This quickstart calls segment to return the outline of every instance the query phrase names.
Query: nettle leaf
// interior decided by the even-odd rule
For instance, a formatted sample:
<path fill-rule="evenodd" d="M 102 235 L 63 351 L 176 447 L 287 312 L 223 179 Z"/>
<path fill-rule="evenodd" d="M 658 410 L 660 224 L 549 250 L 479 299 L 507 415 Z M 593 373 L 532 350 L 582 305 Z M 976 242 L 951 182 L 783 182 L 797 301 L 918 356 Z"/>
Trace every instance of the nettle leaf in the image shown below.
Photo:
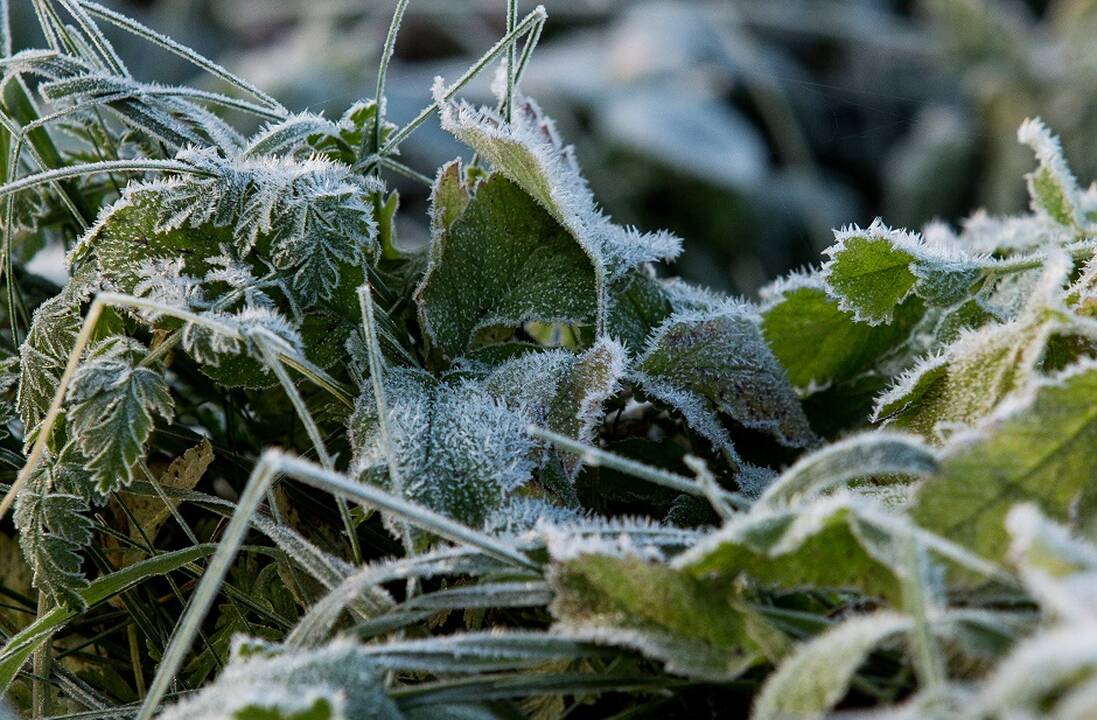
<path fill-rule="evenodd" d="M 441 125 L 471 147 L 492 166 L 494 172 L 507 178 L 547 213 L 588 259 L 593 288 L 592 300 L 597 325 L 603 326 L 607 311 L 607 284 L 631 269 L 652 261 L 674 259 L 681 251 L 681 240 L 665 232 L 646 234 L 614 224 L 599 209 L 575 162 L 573 148 L 562 144 L 552 120 L 545 116 L 535 102 L 527 98 L 515 97 L 512 122 L 508 123 L 494 111 L 484 108 L 477 109 L 466 103 L 444 103 L 441 112 Z"/>
<path fill-rule="evenodd" d="M 216 680 L 158 715 L 159 720 L 346 720 L 398 720 L 402 717 L 393 701 L 385 694 L 383 677 L 362 647 L 348 640 L 338 640 L 319 648 L 290 651 L 284 647 L 238 636 L 233 642 L 232 657 Z"/>
<path fill-rule="evenodd" d="M 818 390 L 849 379 L 869 370 L 886 353 L 907 338 L 923 310 L 923 303 L 914 297 L 903 301 L 896 310 L 893 323 L 874 325 L 855 321 L 853 314 L 840 309 L 839 302 L 830 296 L 820 272 L 805 275 L 795 274 L 772 285 L 763 291 L 762 323 L 765 339 L 795 387 L 807 391 Z"/>
<path fill-rule="evenodd" d="M 1022 314 L 1013 321 L 962 332 L 959 338 L 940 355 L 927 358 L 900 377 L 892 388 L 878 398 L 874 411 L 873 420 L 887 419 L 889 425 L 912 430 L 933 441 L 939 441 L 949 433 L 970 424 L 987 415 L 1009 394 L 1021 390 L 1035 378 L 1049 342 L 1055 331 L 1069 326 L 1069 312 L 1062 302 L 1062 286 L 1071 265 L 1064 255 L 1056 255 L 1049 261 L 1040 285 L 1033 291 Z"/>
<path fill-rule="evenodd" d="M 81 570 L 82 560 L 78 552 L 90 543 L 92 538 L 92 522 L 85 514 L 89 507 L 86 496 L 90 482 L 82 468 L 73 462 L 71 454 L 63 452 L 59 457 L 47 453 L 41 460 L 17 498 L 13 519 L 24 556 L 33 573 L 33 585 L 47 594 L 56 604 L 79 610 L 86 606 L 79 592 L 89 584 Z"/>
<path fill-rule="evenodd" d="M 548 322 L 592 323 L 598 311 L 597 272 L 589 257 L 566 230 L 518 186 L 501 175 L 493 174 L 480 183 L 469 200 L 458 197 L 457 202 L 464 205 L 461 212 L 435 206 L 434 217 L 457 217 L 433 237 L 428 268 L 416 293 L 422 327 L 439 347 L 452 356 L 464 350 L 478 330 L 492 326 L 517 326 L 532 320 Z M 436 205 L 454 194 L 442 188 L 433 194 Z"/>
<path fill-rule="evenodd" d="M 20 378 L 16 406 L 29 440 L 45 415 L 52 400 L 82 324 L 79 303 L 64 292 L 43 303 L 35 310 L 29 332 L 20 349 Z"/>
<path fill-rule="evenodd" d="M 785 659 L 768 679 L 757 697 L 751 716 L 752 720 L 787 720 L 791 718 L 822 718 L 845 696 L 856 672 L 875 648 L 889 640 L 905 635 L 914 626 L 910 616 L 887 612 L 879 612 L 866 616 L 849 619 L 799 647 L 789 658 Z"/>
<path fill-rule="evenodd" d="M 668 671 L 712 680 L 727 680 L 735 677 L 759 661 L 759 652 L 750 635 L 744 612 L 736 609 L 725 582 L 694 578 L 658 562 L 637 556 L 617 557 L 585 553 L 553 563 L 550 578 L 555 593 L 550 609 L 557 621 L 555 630 L 588 637 L 593 640 L 635 648 L 645 655 L 665 662 Z"/>
<path fill-rule="evenodd" d="M 920 236 L 904 231 L 890 229 L 877 219 L 868 229 L 850 227 L 835 233 L 836 244 L 824 251 L 831 258 L 823 264 L 822 272 L 828 291 L 837 301 L 841 310 L 852 313 L 855 320 L 874 325 L 892 322 L 896 307 L 913 293 L 935 305 L 951 305 L 965 298 L 981 275 L 983 266 L 989 261 L 948 245 L 928 243 Z"/>
<path fill-rule="evenodd" d="M 222 156 L 208 149 L 180 151 L 176 159 L 193 166 L 198 174 L 128 185 L 121 199 L 105 210 L 72 253 L 73 262 L 93 254 L 104 277 L 126 293 L 140 280 L 139 267 L 150 259 L 184 257 L 188 274 L 201 277 L 210 269 L 206 258 L 222 255 L 222 246 L 229 243 L 243 260 L 254 253 L 278 270 L 302 307 L 310 307 L 330 297 L 343 276 L 380 252 L 368 194 L 381 188 L 377 180 L 351 173 L 345 165 L 318 158 Z"/>
<path fill-rule="evenodd" d="M 393 368 L 385 374 L 390 448 L 385 448 L 372 388 L 361 394 L 349 423 L 350 440 L 355 452 L 355 472 L 370 482 L 379 483 L 406 497 L 475 527 L 481 527 L 492 512 L 503 504 L 505 499 L 530 479 L 533 468 L 534 445 L 522 416 L 490 396 L 482 385 L 473 381 L 440 382 L 420 370 Z M 389 472 L 388 451 L 399 473 L 399 486 Z"/>
<path fill-rule="evenodd" d="M 69 428 L 81 451 L 88 459 L 86 465 L 100 493 L 105 495 L 133 482 L 135 464 L 143 456 L 144 446 L 154 426 L 153 413 L 168 421 L 173 417 L 174 403 L 162 373 L 151 368 L 138 366 L 138 358 L 145 354 L 145 348 L 134 340 L 112 336 L 95 345 L 74 375 L 67 395 Z"/>
<path fill-rule="evenodd" d="M 1033 211 L 1044 214 L 1059 224 L 1073 228 L 1084 229 L 1093 227 L 1084 211 L 1081 192 L 1076 179 L 1065 161 L 1059 139 L 1055 137 L 1041 120 L 1028 118 L 1022 123 L 1017 134 L 1018 140 L 1032 148 L 1039 163 L 1038 169 L 1026 176 Z"/>
<path fill-rule="evenodd" d="M 1009 546 L 1004 520 L 1015 503 L 1031 502 L 1051 518 L 1086 523 L 1094 519 L 1097 499 L 1089 489 L 1097 472 L 1097 453 L 1092 452 L 1097 436 L 1097 366 L 1087 361 L 1053 378 L 1036 382 L 1027 393 L 1005 404 L 970 431 L 954 438 L 943 451 L 940 471 L 926 480 L 920 488 L 911 515 L 920 526 L 965 546 L 986 557 L 1000 560 Z"/>
<path fill-rule="evenodd" d="M 758 314 L 751 306 L 735 301 L 725 301 L 708 310 L 679 312 L 669 317 L 652 333 L 645 351 L 636 361 L 631 376 L 644 392 L 676 409 L 691 427 L 729 457 L 736 457 L 729 435 L 716 415 L 722 414 L 747 427 L 769 432 L 783 444 L 794 447 L 804 447 L 814 442 L 814 437 L 797 399 L 783 372 L 763 338 Z"/>

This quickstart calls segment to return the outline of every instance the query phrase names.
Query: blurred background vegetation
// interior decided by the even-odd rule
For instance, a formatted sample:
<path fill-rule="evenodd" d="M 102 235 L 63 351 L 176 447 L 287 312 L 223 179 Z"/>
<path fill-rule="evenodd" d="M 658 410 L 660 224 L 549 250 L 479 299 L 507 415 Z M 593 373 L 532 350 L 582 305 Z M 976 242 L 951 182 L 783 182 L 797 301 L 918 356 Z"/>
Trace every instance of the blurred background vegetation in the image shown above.
<path fill-rule="evenodd" d="M 558 122 L 604 207 L 617 219 L 649 229 L 667 227 L 686 239 L 686 250 L 673 272 L 713 286 L 750 295 L 769 278 L 817 259 L 835 227 L 883 217 L 889 224 L 917 228 L 934 219 L 956 223 L 977 206 L 999 213 L 1018 212 L 1026 204 L 1022 175 L 1032 165 L 1031 152 L 1016 144 L 1015 131 L 1025 115 L 1041 115 L 1062 137 L 1073 166 L 1084 180 L 1097 175 L 1097 0 L 743 0 L 689 1 L 543 0 L 551 17 L 523 86 Z M 215 58 L 296 109 L 310 109 L 337 118 L 355 99 L 372 96 L 375 67 L 395 0 L 113 0 L 107 3 Z M 389 117 L 400 123 L 427 104 L 434 75 L 453 79 L 503 32 L 504 0 L 412 0 L 389 75 Z M 119 37 L 119 51 L 146 79 L 193 81 L 191 69 L 148 45 Z M 434 122 L 423 128 L 406 148 L 404 160 L 426 174 L 462 151 Z M 401 188 L 400 242 L 412 245 L 426 242 L 426 188 L 411 182 Z M 15 38 L 34 38 L 28 3 L 15 3 Z M 465 94 L 470 100 L 488 101 L 490 72 Z"/>

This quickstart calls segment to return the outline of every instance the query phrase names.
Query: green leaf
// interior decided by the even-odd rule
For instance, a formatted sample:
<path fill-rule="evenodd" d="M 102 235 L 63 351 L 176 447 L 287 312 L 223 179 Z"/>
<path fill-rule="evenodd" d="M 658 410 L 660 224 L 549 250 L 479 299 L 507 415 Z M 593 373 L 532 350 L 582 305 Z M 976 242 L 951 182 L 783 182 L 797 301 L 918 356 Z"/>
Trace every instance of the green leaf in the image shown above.
<path fill-rule="evenodd" d="M 885 432 L 872 432 L 850 436 L 804 456 L 772 482 L 756 503 L 760 506 L 780 506 L 802 501 L 842 486 L 855 479 L 895 475 L 918 477 L 927 475 L 937 469 L 937 455 L 915 437 Z"/>
<path fill-rule="evenodd" d="M 477 382 L 462 379 L 451 383 L 440 382 L 421 371 L 393 367 L 385 376 L 385 389 L 388 405 L 387 421 L 390 447 L 386 449 L 377 411 L 377 404 L 371 389 L 363 393 L 349 422 L 350 442 L 356 453 L 352 472 L 370 482 L 382 484 L 398 494 L 475 527 L 480 527 L 508 496 L 529 480 L 534 466 L 534 445 L 522 416 L 495 399 Z M 389 452 L 399 477 L 391 477 L 388 464 Z"/>
<path fill-rule="evenodd" d="M 873 325 L 892 322 L 896 308 L 914 292 L 934 305 L 952 305 L 966 298 L 989 261 L 969 255 L 956 246 L 939 243 L 931 245 L 917 235 L 888 228 L 877 220 L 867 229 L 852 227 L 835 233 L 837 243 L 824 251 L 830 258 L 823 266 L 822 272 L 829 293 L 838 300 L 840 310 L 852 313 L 855 320 Z"/>
<path fill-rule="evenodd" d="M 1085 228 L 1089 225 L 1082 211 L 1081 194 L 1077 181 L 1064 159 L 1060 142 L 1040 119 L 1025 119 L 1018 130 L 1017 137 L 1019 141 L 1031 147 L 1040 163 L 1038 169 L 1026 176 L 1033 210 L 1044 214 L 1059 224 L 1074 228 Z"/>
<path fill-rule="evenodd" d="M 672 565 L 697 577 L 720 577 L 729 583 L 741 574 L 759 583 L 787 590 L 804 590 L 813 588 L 854 589 L 865 595 L 882 598 L 897 606 L 901 600 L 901 574 L 904 570 L 906 545 L 911 537 L 932 551 L 934 557 L 972 573 L 987 575 L 995 574 L 995 568 L 946 540 L 920 530 L 902 516 L 891 514 L 862 499 L 844 495 L 836 495 L 792 508 L 757 507 L 744 516 L 736 516 L 723 527 L 675 559 Z"/>
<path fill-rule="evenodd" d="M 878 612 L 870 615 L 849 619 L 801 646 L 768 678 L 757 698 L 751 716 L 752 720 L 781 720 L 823 718 L 846 694 L 856 672 L 875 648 L 888 640 L 904 634 L 913 626 L 912 618 L 895 613 Z"/>
<path fill-rule="evenodd" d="M 441 125 L 472 148 L 492 166 L 494 172 L 509 179 L 549 215 L 589 259 L 593 276 L 593 295 L 598 327 L 603 326 L 607 311 L 606 290 L 609 282 L 630 270 L 652 261 L 674 259 L 681 251 L 681 240 L 667 233 L 642 234 L 633 229 L 614 225 L 599 209 L 576 164 L 573 148 L 563 145 L 553 123 L 530 98 L 515 97 L 511 123 L 487 108 L 477 109 L 465 103 L 447 103 L 441 107 Z"/>
<path fill-rule="evenodd" d="M 30 330 L 20 350 L 20 379 L 17 400 L 17 409 L 29 439 L 45 415 L 52 400 L 82 324 L 78 303 L 65 292 L 45 302 L 35 311 Z"/>
<path fill-rule="evenodd" d="M 802 448 L 814 442 L 814 437 L 797 399 L 783 372 L 763 338 L 758 315 L 752 307 L 733 301 L 726 301 L 709 310 L 679 312 L 668 318 L 652 334 L 644 352 L 635 363 L 632 378 L 646 393 L 678 410 L 691 427 L 731 458 L 736 457 L 728 433 L 717 417 L 718 412 L 747 427 L 772 433 L 782 444 Z"/>
<path fill-rule="evenodd" d="M 893 322 L 886 325 L 873 325 L 855 321 L 852 314 L 841 310 L 838 302 L 827 294 L 820 274 L 794 275 L 767 288 L 767 301 L 762 309 L 763 329 L 766 341 L 788 375 L 790 382 L 799 389 L 821 388 L 850 379 L 868 370 L 887 352 L 904 340 L 922 312 L 922 302 L 909 298 L 897 308 Z"/>
<path fill-rule="evenodd" d="M 526 421 L 586 443 L 594 442 L 596 428 L 602 421 L 605 402 L 619 389 L 627 364 L 627 357 L 623 348 L 614 340 L 602 339 L 578 355 L 562 349 L 527 352 L 504 362 L 489 372 L 483 380 L 485 389 L 524 417 Z M 573 480 L 582 465 L 572 452 L 557 455 L 569 479 Z"/>
<path fill-rule="evenodd" d="M 607 333 L 620 341 L 630 353 L 638 353 L 642 351 L 649 335 L 673 310 L 666 291 L 660 282 L 648 272 L 639 269 L 627 273 L 613 282 L 609 289 L 609 308 L 607 318 Z"/>
<path fill-rule="evenodd" d="M 435 217 L 457 217 L 432 239 L 428 269 L 416 293 L 422 327 L 441 349 L 452 356 L 466 349 L 476 332 L 489 326 L 518 326 L 530 320 L 586 324 L 594 321 L 598 306 L 596 270 L 585 252 L 551 216 L 515 184 L 497 173 L 482 181 L 459 214 L 447 208 L 434 207 Z M 435 192 L 435 202 L 446 200 L 454 194 L 442 188 Z M 442 182 L 451 176 L 441 175 Z"/>
<path fill-rule="evenodd" d="M 873 420 L 887 419 L 889 425 L 914 431 L 937 443 L 949 433 L 975 422 L 988 414 L 1009 395 L 1024 388 L 1035 378 L 1049 342 L 1055 331 L 1068 325 L 1069 312 L 1061 302 L 1062 284 L 1069 269 L 1068 261 L 1061 255 L 1049 261 L 1040 285 L 1034 290 L 1020 316 L 1011 322 L 986 326 L 978 330 L 965 332 L 940 355 L 927 358 L 899 378 L 893 387 L 877 399 Z"/>
<path fill-rule="evenodd" d="M 88 509 L 86 497 L 90 484 L 83 469 L 72 461 L 70 453 L 62 453 L 60 458 L 46 452 L 17 498 L 13 521 L 19 533 L 19 541 L 25 558 L 33 573 L 33 585 L 60 605 L 83 610 L 83 600 L 80 593 L 89 585 L 81 569 L 82 559 L 79 553 L 92 540 L 92 522 L 85 514 Z"/>
<path fill-rule="evenodd" d="M 217 545 L 205 544 L 165 553 L 137 563 L 94 581 L 80 592 L 82 606 L 90 607 L 121 593 L 148 578 L 170 572 L 213 553 Z M 58 606 L 42 615 L 33 623 L 11 637 L 0 651 L 0 692 L 6 692 L 19 670 L 36 650 L 52 635 L 79 615 L 77 611 L 65 606 Z"/>
<path fill-rule="evenodd" d="M 965 546 L 988 558 L 1002 559 L 1009 544 L 1004 519 L 1015 503 L 1030 502 L 1051 518 L 1062 521 L 1074 518 L 1077 523 L 1093 521 L 1096 498 L 1091 491 L 1092 480 L 1097 474 L 1097 453 L 1092 452 L 1097 439 L 1097 366 L 1087 362 L 1048 380 L 1038 381 L 1026 395 L 1007 403 L 968 433 L 953 439 L 944 451 L 939 472 L 927 479 L 920 488 L 911 515 L 920 526 Z"/>
<path fill-rule="evenodd" d="M 758 653 L 749 634 L 743 612 L 735 608 L 724 577 L 713 580 L 693 577 L 657 562 L 634 556 L 616 557 L 597 554 L 580 554 L 554 564 L 550 578 L 556 593 L 550 608 L 557 621 L 556 630 L 583 634 L 603 642 L 636 648 L 645 655 L 664 661 L 668 671 L 713 680 L 734 678 L 758 661 Z"/>
<path fill-rule="evenodd" d="M 142 457 L 145 444 L 154 427 L 153 412 L 170 421 L 173 415 L 174 404 L 162 373 L 137 365 L 137 357 L 145 354 L 145 348 L 135 341 L 113 336 L 101 342 L 89 351 L 89 356 L 76 371 L 67 395 L 69 426 L 82 452 L 88 459 L 86 465 L 100 493 L 106 495 L 133 481 L 135 464 Z"/>

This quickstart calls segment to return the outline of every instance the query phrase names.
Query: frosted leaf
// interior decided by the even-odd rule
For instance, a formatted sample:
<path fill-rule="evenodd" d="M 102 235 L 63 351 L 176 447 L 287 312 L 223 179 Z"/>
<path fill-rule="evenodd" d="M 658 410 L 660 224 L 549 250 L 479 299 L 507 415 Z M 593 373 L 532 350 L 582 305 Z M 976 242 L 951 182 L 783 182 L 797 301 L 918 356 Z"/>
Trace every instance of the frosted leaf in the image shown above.
<path fill-rule="evenodd" d="M 89 585 L 81 569 L 82 559 L 78 552 L 92 540 L 92 522 L 85 514 L 89 507 L 85 497 L 91 484 L 82 468 L 73 463 L 72 453 L 64 453 L 58 458 L 47 452 L 16 499 L 13 520 L 24 556 L 33 574 L 32 585 L 46 593 L 56 604 L 82 610 L 86 603 L 78 592 Z"/>
<path fill-rule="evenodd" d="M 241 155 L 254 157 L 292 154 L 305 148 L 309 153 L 314 152 L 309 143 L 310 139 L 317 136 L 322 137 L 337 134 L 337 126 L 323 117 L 305 112 L 290 116 L 275 123 L 270 123 L 249 139 L 247 146 L 242 150 Z"/>
<path fill-rule="evenodd" d="M 757 697 L 751 716 L 752 720 L 787 720 L 791 718 L 822 718 L 845 696 L 856 672 L 875 648 L 889 640 L 906 634 L 914 626 L 910 616 L 887 612 L 879 612 L 866 616 L 849 619 L 803 644 L 789 657 L 783 660 L 776 670 L 767 680 Z"/>
<path fill-rule="evenodd" d="M 851 436 L 802 457 L 767 488 L 766 492 L 758 501 L 759 505 L 781 506 L 798 502 L 845 485 L 851 480 L 891 475 L 918 477 L 930 474 L 937 468 L 936 454 L 915 437 L 888 432 L 872 432 Z"/>
<path fill-rule="evenodd" d="M 349 423 L 351 444 L 355 451 L 354 469 L 365 481 L 379 483 L 412 500 L 475 527 L 481 527 L 489 515 L 530 478 L 533 468 L 534 446 L 521 416 L 490 397 L 483 387 L 471 381 L 440 383 L 421 371 L 393 367 L 385 376 L 390 447 L 385 449 L 378 421 L 376 401 L 370 388 L 361 395 Z M 403 487 L 392 485 L 385 452 L 391 452 Z"/>
<path fill-rule="evenodd" d="M 528 353 L 505 362 L 490 372 L 484 379 L 485 388 L 532 423 L 586 443 L 594 442 L 596 428 L 602 422 L 605 402 L 617 392 L 626 369 L 627 358 L 621 344 L 609 339 L 602 339 L 579 355 L 563 350 L 548 350 Z M 569 479 L 574 480 L 581 466 L 581 460 L 571 453 L 557 455 Z"/>
<path fill-rule="evenodd" d="M 33 61 L 28 54 L 22 62 L 23 72 L 35 74 L 45 79 L 38 86 L 39 93 L 48 101 L 59 107 L 83 107 L 87 113 L 97 105 L 111 109 L 126 123 L 156 140 L 176 148 L 191 145 L 211 144 L 225 151 L 231 151 L 240 147 L 243 141 L 239 134 L 223 120 L 202 106 L 186 98 L 187 91 L 156 83 L 143 83 L 126 76 L 103 73 L 73 56 L 56 56 L 45 61 Z"/>
<path fill-rule="evenodd" d="M 477 331 L 489 326 L 518 326 L 529 321 L 576 323 L 593 323 L 599 306 L 599 269 L 565 230 L 513 182 L 495 173 L 477 185 L 476 190 L 460 212 L 435 206 L 433 217 L 457 217 L 432 238 L 427 270 L 415 294 L 422 328 L 447 354 L 456 355 L 466 348 Z M 452 201 L 454 193 L 440 189 L 434 192 L 435 202 Z M 448 175 L 440 175 L 440 181 L 447 181 Z"/>
<path fill-rule="evenodd" d="M 580 635 L 598 642 L 636 648 L 646 655 L 665 662 L 668 671 L 709 680 L 727 680 L 735 677 L 759 661 L 758 648 L 750 636 L 744 608 L 737 608 L 729 599 L 724 580 L 699 578 L 675 570 L 664 564 L 634 555 L 619 557 L 584 552 L 553 564 L 549 577 L 556 594 L 549 608 L 556 619 L 554 631 Z"/>
<path fill-rule="evenodd" d="M 486 519 L 483 529 L 491 534 L 522 535 L 536 528 L 539 523 L 546 522 L 557 524 L 567 524 L 578 520 L 581 516 L 579 511 L 552 503 L 540 498 L 515 496 L 504 505 L 498 508 Z"/>
<path fill-rule="evenodd" d="M 572 148 L 561 143 L 554 124 L 531 99 L 516 97 L 512 122 L 508 124 L 494 111 L 484 108 L 477 109 L 466 103 L 445 103 L 441 109 L 441 125 L 478 152 L 494 169 L 514 183 L 549 215 L 589 259 L 593 269 L 594 293 L 598 315 L 604 317 L 605 289 L 608 281 L 647 261 L 674 259 L 681 250 L 680 240 L 666 233 L 643 234 L 633 229 L 614 225 L 598 208 L 586 182 L 579 173 Z"/>
<path fill-rule="evenodd" d="M 1095 515 L 1097 501 L 1088 490 L 1091 478 L 1097 473 L 1097 455 L 1091 451 L 1097 439 L 1097 423 L 1093 411 L 1097 390 L 1097 367 L 1086 361 L 1055 377 L 1033 383 L 1027 391 L 1005 403 L 970 431 L 953 438 L 942 452 L 940 470 L 922 483 L 911 515 L 923 527 L 992 559 L 1002 558 L 1009 544 L 1004 523 L 1007 513 L 1016 502 L 1032 502 L 1051 519 L 1089 522 Z"/>
<path fill-rule="evenodd" d="M 751 306 L 728 300 L 717 309 L 705 312 L 681 312 L 671 316 L 652 333 L 644 352 L 635 363 L 631 377 L 645 392 L 681 412 L 689 425 L 731 458 L 735 457 L 728 434 L 715 415 L 720 413 L 747 427 L 769 432 L 785 445 L 802 448 L 815 440 L 801 408 L 783 372 L 763 338 L 758 315 Z"/>
<path fill-rule="evenodd" d="M 1092 599 L 1097 586 L 1097 547 L 1081 538 L 1072 537 L 1067 528 L 1046 518 L 1034 504 L 1024 503 L 1013 507 L 1006 516 L 1005 526 L 1011 537 L 1009 552 L 1010 560 L 1019 570 L 1026 589 L 1045 613 L 1060 620 L 1085 622 L 1097 619 Z"/>
<path fill-rule="evenodd" d="M 215 681 L 162 712 L 157 720 L 242 720 L 261 717 L 277 720 L 399 720 L 401 716 L 394 702 L 385 694 L 383 679 L 362 647 L 348 640 L 338 640 L 316 649 L 290 651 L 279 646 L 239 637 L 234 640 L 231 660 Z"/>
<path fill-rule="evenodd" d="M 1027 118 L 1018 129 L 1017 139 L 1032 148 L 1040 165 L 1037 170 L 1026 175 L 1033 211 L 1045 214 L 1060 224 L 1081 229 L 1086 228 L 1089 224 L 1082 210 L 1080 192 L 1077 181 L 1065 161 L 1060 143 L 1040 119 Z"/>
<path fill-rule="evenodd" d="M 29 440 L 44 416 L 51 402 L 82 323 L 78 305 L 66 292 L 46 301 L 35 310 L 29 332 L 20 349 L 20 381 L 17 399 L 17 409 Z"/>
<path fill-rule="evenodd" d="M 134 285 L 133 294 L 168 306 L 185 310 L 207 306 L 200 279 L 184 274 L 185 268 L 182 258 L 154 258 L 143 261 L 137 270 L 141 279 Z M 141 311 L 142 316 L 149 322 L 155 322 L 159 317 L 159 313 L 148 311 Z"/>
<path fill-rule="evenodd" d="M 940 305 L 950 305 L 964 298 L 980 275 L 988 260 L 946 245 L 931 245 L 918 235 L 888 228 L 878 219 L 867 229 L 852 227 L 835 232 L 836 243 L 824 251 L 830 258 L 823 266 L 822 271 L 828 291 L 838 301 L 840 310 L 852 313 L 855 320 L 875 325 L 891 322 L 895 308 L 913 292 L 929 302 Z"/>
<path fill-rule="evenodd" d="M 221 245 L 230 241 L 242 259 L 252 255 L 263 238 L 261 261 L 269 262 L 280 271 L 303 307 L 328 299 L 348 268 L 360 267 L 378 252 L 375 223 L 366 197 L 380 187 L 375 179 L 353 174 L 345 165 L 317 158 L 302 160 L 289 157 L 223 157 L 205 148 L 180 151 L 176 158 L 203 173 L 128 185 L 119 201 L 103 211 L 97 223 L 87 231 L 69 258 L 73 263 L 93 252 L 105 277 L 125 292 L 132 292 L 140 263 L 153 258 L 176 258 L 185 252 L 187 274 L 202 277 L 209 269 L 206 258 L 222 256 Z"/>
<path fill-rule="evenodd" d="M 137 341 L 116 337 L 109 337 L 91 348 L 86 359 L 75 372 L 66 397 L 69 427 L 81 451 L 88 459 L 86 464 L 99 493 L 106 495 L 133 481 L 135 463 L 143 456 L 144 445 L 153 428 L 153 412 L 170 422 L 173 415 L 174 404 L 162 374 L 148 367 L 140 367 L 136 360 L 146 351 Z"/>
<path fill-rule="evenodd" d="M 673 310 L 664 284 L 654 277 L 649 266 L 643 266 L 616 279 L 610 284 L 608 293 L 607 334 L 621 341 L 630 354 L 642 351 L 649 335 Z"/>
<path fill-rule="evenodd" d="M 838 301 L 828 295 L 821 274 L 813 272 L 808 274 L 794 274 L 764 289 L 764 302 L 761 308 L 762 326 L 766 341 L 788 375 L 790 382 L 803 392 L 850 379 L 870 369 L 881 357 L 906 339 L 920 311 L 920 303 L 909 299 L 898 307 L 891 323 L 884 325 L 872 325 L 855 321 L 853 315 L 840 309 Z"/>
<path fill-rule="evenodd" d="M 735 517 L 721 529 L 709 535 L 672 561 L 672 567 L 700 577 L 720 576 L 728 580 L 743 574 L 762 584 L 789 590 L 814 587 L 849 588 L 899 604 L 901 597 L 900 578 L 905 566 L 905 545 L 912 536 L 931 552 L 932 557 L 955 568 L 982 575 L 995 575 L 994 567 L 947 541 L 920 530 L 902 516 L 892 514 L 863 499 L 840 493 L 791 508 L 773 509 L 758 505 L 749 513 Z"/>
<path fill-rule="evenodd" d="M 892 425 L 913 430 L 933 441 L 938 441 L 951 431 L 970 424 L 987 415 L 1009 394 L 1022 389 L 1034 379 L 1050 338 L 1055 331 L 1065 326 L 1068 311 L 1062 303 L 1062 284 L 1071 266 L 1064 255 L 1055 255 L 1048 263 L 1040 283 L 1029 298 L 1025 309 L 1016 320 L 964 332 L 941 356 L 927 358 L 901 377 L 892 388 L 877 399 L 873 419 L 886 418 Z"/>

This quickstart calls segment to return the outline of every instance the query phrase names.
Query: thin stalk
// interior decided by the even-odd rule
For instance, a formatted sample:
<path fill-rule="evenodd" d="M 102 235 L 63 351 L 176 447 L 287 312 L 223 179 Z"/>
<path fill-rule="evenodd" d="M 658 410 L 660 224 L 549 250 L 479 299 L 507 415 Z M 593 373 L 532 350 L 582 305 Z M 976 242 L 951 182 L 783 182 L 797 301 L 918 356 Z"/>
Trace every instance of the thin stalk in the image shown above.
<path fill-rule="evenodd" d="M 393 135 L 379 152 L 381 156 L 389 155 L 413 132 L 444 104 L 519 38 L 538 25 L 544 23 L 547 16 L 543 6 L 539 5 L 518 24 L 512 32 L 508 33 L 493 46 L 456 81 L 438 96 L 412 120 Z"/>
<path fill-rule="evenodd" d="M 124 172 L 148 172 L 153 171 L 186 173 L 196 175 L 204 175 L 208 174 L 188 164 L 174 160 L 146 159 L 135 159 L 86 163 L 39 172 L 0 186 L 0 197 L 19 192 L 36 186 L 61 180 L 99 173 Z"/>
<path fill-rule="evenodd" d="M 659 468 L 653 467 L 577 441 L 571 438 L 531 424 L 526 431 L 533 437 L 551 443 L 561 449 L 578 456 L 589 465 L 607 467 L 629 475 L 676 491 L 709 500 L 709 493 L 700 483 L 687 477 Z M 740 494 L 717 488 L 716 496 L 720 501 L 738 509 L 748 509 L 751 505 L 751 501 Z"/>
<path fill-rule="evenodd" d="M 267 364 L 275 374 L 304 426 L 312 444 L 323 467 L 329 470 L 334 470 L 334 461 L 328 452 L 320 432 L 303 399 L 279 359 L 278 355 L 268 345 L 269 337 L 274 334 L 261 329 L 257 334 L 258 344 Z M 346 501 L 341 498 L 335 498 L 338 510 L 351 546 L 353 560 L 357 566 L 364 562 L 355 524 Z"/>
<path fill-rule="evenodd" d="M 384 115 L 384 98 L 387 70 L 393 54 L 396 39 L 408 4 L 408 0 L 397 0 L 393 15 L 389 25 L 378 68 L 375 96 L 376 114 L 373 136 L 372 152 L 378 152 L 381 146 Z"/>
<path fill-rule="evenodd" d="M 396 495 L 400 497 L 405 496 L 403 479 L 396 456 L 393 451 L 386 397 L 383 380 L 385 368 L 377 336 L 375 312 L 370 287 L 367 281 L 358 290 L 358 294 L 366 343 L 370 375 L 378 417 L 378 426 L 388 468 L 390 481 Z M 401 535 L 406 555 L 410 556 L 414 554 L 414 547 L 409 528 L 406 524 L 401 524 Z"/>
<path fill-rule="evenodd" d="M 507 48 L 505 69 L 506 75 L 505 94 L 502 105 L 503 115 L 508 124 L 512 122 L 513 110 L 513 98 L 515 90 L 516 74 L 516 43 L 512 43 Z M 507 0 L 506 7 L 506 31 L 508 35 L 514 31 L 517 21 L 517 0 Z"/>
<path fill-rule="evenodd" d="M 930 582 L 926 572 L 927 561 L 924 549 L 913 535 L 908 535 L 903 541 L 904 569 L 902 576 L 902 592 L 904 607 L 913 618 L 912 643 L 914 652 L 913 665 L 921 687 L 929 697 L 931 705 L 943 699 L 947 675 L 944 662 L 930 625 L 930 599 L 927 592 Z"/>

